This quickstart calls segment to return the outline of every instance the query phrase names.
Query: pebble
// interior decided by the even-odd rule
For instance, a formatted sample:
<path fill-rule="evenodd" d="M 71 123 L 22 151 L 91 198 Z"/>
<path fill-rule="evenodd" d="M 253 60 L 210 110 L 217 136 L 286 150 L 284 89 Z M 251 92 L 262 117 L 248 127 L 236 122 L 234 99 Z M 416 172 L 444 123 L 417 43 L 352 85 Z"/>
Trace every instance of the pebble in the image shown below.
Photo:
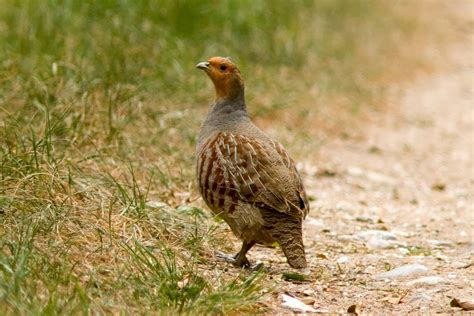
<path fill-rule="evenodd" d="M 376 222 L 375 220 L 367 216 L 357 216 L 355 219 L 356 221 L 361 222 L 368 223 L 372 223 Z"/>
<path fill-rule="evenodd" d="M 309 217 L 305 220 L 304 225 L 308 227 L 318 228 L 322 228 L 328 226 L 321 221 L 312 217 Z"/>
<path fill-rule="evenodd" d="M 401 254 L 406 255 L 407 255 L 411 252 L 406 248 L 399 248 L 398 250 Z"/>
<path fill-rule="evenodd" d="M 308 296 L 310 296 L 314 294 L 315 292 L 314 290 L 310 289 L 306 289 L 302 291 L 303 293 L 304 294 Z"/>
<path fill-rule="evenodd" d="M 435 257 L 437 260 L 449 262 L 449 258 L 448 256 L 439 254 L 440 255 L 436 255 Z"/>
<path fill-rule="evenodd" d="M 303 297 L 305 298 L 300 298 L 300 302 L 301 301 L 306 304 L 309 305 L 311 305 L 315 303 L 315 298 L 311 297 Z"/>
<path fill-rule="evenodd" d="M 426 273 L 429 269 L 426 267 L 420 264 L 407 264 L 394 269 L 390 271 L 379 274 L 374 277 L 375 280 L 391 279 L 395 278 L 399 278 L 416 274 Z"/>
<path fill-rule="evenodd" d="M 397 241 L 397 236 L 393 233 L 381 230 L 368 230 L 357 233 L 353 235 L 353 239 L 357 240 L 361 240 L 366 242 L 366 246 L 370 249 L 386 249 L 393 248 L 403 244 Z"/>
<path fill-rule="evenodd" d="M 169 205 L 160 201 L 149 201 L 145 204 L 147 204 L 147 206 L 151 208 L 164 209 L 168 210 L 171 209 Z"/>
<path fill-rule="evenodd" d="M 427 302 L 432 300 L 432 297 L 428 295 L 424 294 L 418 294 L 420 295 L 413 296 L 410 300 L 409 302 L 411 303 L 418 302 Z"/>
<path fill-rule="evenodd" d="M 285 294 L 282 294 L 282 298 L 283 302 L 281 305 L 290 309 L 293 311 L 297 312 L 301 312 L 305 313 L 310 312 L 316 312 L 316 310 L 312 307 L 306 304 L 300 300 Z"/>
<path fill-rule="evenodd" d="M 353 241 L 354 239 L 354 237 L 350 235 L 341 235 L 336 237 L 338 238 L 337 239 L 341 241 Z"/>
<path fill-rule="evenodd" d="M 466 252 L 463 254 L 468 255 L 474 254 L 474 245 L 472 245 L 472 246 L 468 248 Z"/>
<path fill-rule="evenodd" d="M 459 262 L 453 263 L 452 267 L 458 269 L 466 269 L 472 266 L 474 266 L 474 262 L 461 261 Z"/>
<path fill-rule="evenodd" d="M 356 166 L 351 166 L 347 168 L 347 173 L 352 176 L 360 177 L 364 177 L 374 182 L 379 183 L 390 184 L 394 184 L 396 180 L 392 178 L 383 174 L 367 170 L 362 169 Z"/>
<path fill-rule="evenodd" d="M 386 249 L 393 248 L 399 245 L 400 245 L 400 243 L 396 241 L 392 240 L 388 240 L 373 238 L 374 239 L 370 239 L 366 244 L 366 246 L 370 249 Z"/>
<path fill-rule="evenodd" d="M 351 258 L 348 256 L 342 256 L 337 259 L 337 263 L 342 264 L 343 264 L 347 263 L 351 261 Z"/>
<path fill-rule="evenodd" d="M 432 245 L 436 247 L 452 247 L 453 245 L 454 244 L 450 241 L 446 240 L 428 240 L 428 242 Z"/>
<path fill-rule="evenodd" d="M 436 285 L 442 283 L 446 283 L 446 281 L 444 278 L 436 276 L 427 276 L 429 277 L 424 277 L 420 278 L 407 282 L 408 287 L 409 286 L 420 285 L 431 285 L 429 286 Z"/>
<path fill-rule="evenodd" d="M 368 241 L 373 239 L 386 240 L 397 240 L 397 236 L 394 234 L 390 232 L 379 230 L 366 230 L 368 231 L 363 231 L 358 233 L 354 235 L 355 239 L 363 240 Z"/>
<path fill-rule="evenodd" d="M 314 313 L 323 314 L 329 314 L 330 311 L 327 309 L 321 308 L 317 308 L 319 309 L 316 309 Z"/>
<path fill-rule="evenodd" d="M 401 236 L 407 238 L 414 237 L 416 234 L 412 232 L 410 232 L 399 230 L 392 230 L 392 233 L 396 235 L 397 236 Z"/>

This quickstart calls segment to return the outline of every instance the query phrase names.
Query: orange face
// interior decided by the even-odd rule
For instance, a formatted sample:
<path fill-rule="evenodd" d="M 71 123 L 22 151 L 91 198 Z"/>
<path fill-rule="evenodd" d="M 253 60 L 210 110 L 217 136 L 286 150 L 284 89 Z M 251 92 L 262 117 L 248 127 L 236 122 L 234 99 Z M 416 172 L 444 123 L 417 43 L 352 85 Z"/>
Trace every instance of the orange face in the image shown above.
<path fill-rule="evenodd" d="M 239 69 L 231 62 L 229 58 L 217 57 L 212 57 L 206 62 L 202 62 L 195 66 L 198 68 L 204 70 L 213 82 L 216 90 L 216 99 L 226 99 L 230 100 L 241 94 L 243 95 L 244 85 Z"/>

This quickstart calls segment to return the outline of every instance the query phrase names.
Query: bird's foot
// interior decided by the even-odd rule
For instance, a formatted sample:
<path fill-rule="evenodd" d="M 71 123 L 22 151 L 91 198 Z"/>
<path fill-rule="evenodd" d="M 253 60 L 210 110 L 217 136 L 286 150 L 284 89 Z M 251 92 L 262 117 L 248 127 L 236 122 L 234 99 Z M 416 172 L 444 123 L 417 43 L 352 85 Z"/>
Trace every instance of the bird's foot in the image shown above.
<path fill-rule="evenodd" d="M 265 267 L 263 263 L 259 262 L 260 263 L 257 263 L 253 265 L 248 267 L 248 269 L 254 272 L 259 271 L 260 271 Z"/>
<path fill-rule="evenodd" d="M 235 265 L 236 264 L 236 260 L 235 255 L 226 254 L 226 253 L 219 251 L 215 251 L 215 253 L 216 257 L 224 261 Z"/>
<path fill-rule="evenodd" d="M 215 253 L 216 257 L 224 261 L 232 264 L 236 266 L 241 267 L 248 269 L 252 271 L 256 271 L 260 270 L 264 267 L 263 263 L 259 263 L 252 265 L 250 263 L 246 257 L 244 256 L 239 256 L 239 253 L 235 255 L 232 255 L 224 253 L 220 251 L 216 251 Z"/>

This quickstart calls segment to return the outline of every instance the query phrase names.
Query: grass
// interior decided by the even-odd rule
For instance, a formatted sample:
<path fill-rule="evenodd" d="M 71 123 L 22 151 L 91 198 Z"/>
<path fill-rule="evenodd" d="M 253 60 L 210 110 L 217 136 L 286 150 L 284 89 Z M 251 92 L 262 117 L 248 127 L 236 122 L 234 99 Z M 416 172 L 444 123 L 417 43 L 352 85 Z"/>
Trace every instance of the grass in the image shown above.
<path fill-rule="evenodd" d="M 216 267 L 212 249 L 233 247 L 224 241 L 231 235 L 225 224 L 207 215 L 194 187 L 194 154 L 195 136 L 212 97 L 212 88 L 203 74 L 194 70 L 195 63 L 214 55 L 231 56 L 240 66 L 246 80 L 250 112 L 260 126 L 283 141 L 297 157 L 315 153 L 324 137 L 343 132 L 362 112 L 380 109 L 389 82 L 411 76 L 413 71 L 428 67 L 421 55 L 413 56 L 413 49 L 422 45 L 418 36 L 426 28 L 403 2 L 326 0 L 316 1 L 72 1 L 0 0 L 0 197 L 0 314 L 174 313 L 189 314 L 257 312 L 266 292 L 261 273 L 225 272 Z"/>

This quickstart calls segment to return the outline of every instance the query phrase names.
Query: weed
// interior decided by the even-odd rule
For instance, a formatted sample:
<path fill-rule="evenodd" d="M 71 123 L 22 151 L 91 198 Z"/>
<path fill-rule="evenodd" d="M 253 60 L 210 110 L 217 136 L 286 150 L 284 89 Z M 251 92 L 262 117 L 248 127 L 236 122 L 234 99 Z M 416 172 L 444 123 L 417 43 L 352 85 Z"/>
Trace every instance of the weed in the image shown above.
<path fill-rule="evenodd" d="M 407 248 L 408 252 L 408 255 L 415 256 L 431 256 L 432 254 L 431 250 L 428 248 L 417 246 L 411 246 Z"/>

